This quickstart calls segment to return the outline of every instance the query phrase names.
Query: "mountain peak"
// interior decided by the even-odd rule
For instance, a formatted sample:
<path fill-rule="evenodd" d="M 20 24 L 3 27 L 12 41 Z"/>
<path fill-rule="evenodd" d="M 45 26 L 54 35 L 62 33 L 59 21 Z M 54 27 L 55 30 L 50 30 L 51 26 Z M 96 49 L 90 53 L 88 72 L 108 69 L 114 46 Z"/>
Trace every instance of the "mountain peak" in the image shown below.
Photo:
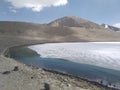
<path fill-rule="evenodd" d="M 60 18 L 56 20 L 49 23 L 48 25 L 53 26 L 61 26 L 74 27 L 88 28 L 101 28 L 101 26 L 97 24 L 92 22 L 78 17 L 72 16 L 66 16 L 61 18 Z"/>
<path fill-rule="evenodd" d="M 60 19 L 64 18 L 62 19 L 75 19 L 73 20 L 81 19 L 81 18 L 74 16 L 65 16 L 61 18 Z"/>

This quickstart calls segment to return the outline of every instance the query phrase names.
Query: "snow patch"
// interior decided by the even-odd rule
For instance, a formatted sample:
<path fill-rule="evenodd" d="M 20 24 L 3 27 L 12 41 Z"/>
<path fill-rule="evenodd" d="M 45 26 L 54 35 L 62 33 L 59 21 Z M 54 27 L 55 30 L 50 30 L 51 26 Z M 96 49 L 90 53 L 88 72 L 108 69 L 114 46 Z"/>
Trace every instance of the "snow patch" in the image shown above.
<path fill-rule="evenodd" d="M 105 25 L 105 28 L 108 28 L 108 25 Z"/>

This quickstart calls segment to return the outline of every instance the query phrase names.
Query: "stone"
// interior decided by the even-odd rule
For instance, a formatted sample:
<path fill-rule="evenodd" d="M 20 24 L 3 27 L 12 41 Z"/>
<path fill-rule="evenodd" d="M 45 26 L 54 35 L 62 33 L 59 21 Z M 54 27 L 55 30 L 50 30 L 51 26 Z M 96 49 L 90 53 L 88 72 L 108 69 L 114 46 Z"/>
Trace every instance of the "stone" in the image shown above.
<path fill-rule="evenodd" d="M 17 67 L 16 65 L 13 70 L 14 71 L 18 71 L 19 69 L 18 65 Z"/>
<path fill-rule="evenodd" d="M 10 74 L 10 71 L 6 71 L 1 74 L 4 74 L 6 75 Z"/>

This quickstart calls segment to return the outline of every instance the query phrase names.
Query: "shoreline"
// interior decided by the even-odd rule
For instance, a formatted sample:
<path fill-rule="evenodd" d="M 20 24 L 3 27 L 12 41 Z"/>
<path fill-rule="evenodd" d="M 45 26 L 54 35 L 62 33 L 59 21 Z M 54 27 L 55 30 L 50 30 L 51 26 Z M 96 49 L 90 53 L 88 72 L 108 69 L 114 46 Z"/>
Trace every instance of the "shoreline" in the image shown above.
<path fill-rule="evenodd" d="M 83 78 L 78 76 L 72 75 L 68 73 L 61 72 L 54 70 L 47 69 L 43 68 L 38 68 L 34 66 L 28 65 L 25 64 L 16 60 L 15 61 L 21 64 L 23 64 L 29 68 L 40 69 L 45 70 L 43 71 L 55 74 L 58 74 L 64 76 L 66 76 L 70 78 L 73 78 L 79 81 L 80 80 L 82 80 L 97 86 L 102 87 L 106 89 L 115 90 L 120 90 L 120 89 L 109 87 L 107 85 L 101 84 L 99 82 L 87 79 L 88 78 Z M 42 44 L 46 44 L 50 42 L 45 43 L 47 42 L 43 42 L 41 43 L 37 43 L 29 44 L 19 45 L 8 47 L 5 49 L 4 50 L 1 55 L 5 58 L 15 60 L 12 58 L 6 57 L 7 52 L 8 54 L 9 49 L 14 48 L 21 47 L 25 46 L 24 47 L 33 45 Z M 53 42 L 54 43 L 61 43 L 61 42 Z M 66 42 L 62 42 L 63 43 L 67 43 Z M 68 42 L 68 43 L 72 43 L 70 42 Z M 90 42 L 85 42 L 88 43 Z M 50 43 L 52 43 L 51 41 Z M 103 41 L 102 43 L 104 43 Z"/>

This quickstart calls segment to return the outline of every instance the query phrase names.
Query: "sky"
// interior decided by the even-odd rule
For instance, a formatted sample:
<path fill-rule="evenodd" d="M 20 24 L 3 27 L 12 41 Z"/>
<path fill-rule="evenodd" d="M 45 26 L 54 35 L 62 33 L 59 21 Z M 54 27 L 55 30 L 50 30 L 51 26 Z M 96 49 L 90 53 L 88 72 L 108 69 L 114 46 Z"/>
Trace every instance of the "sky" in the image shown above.
<path fill-rule="evenodd" d="M 92 21 L 99 24 L 105 23 L 106 24 L 112 25 L 118 27 L 120 27 L 120 0 L 0 0 L 0 21 L 20 21 L 25 22 L 42 23 L 48 23 L 56 19 L 66 16 L 74 16 Z"/>

